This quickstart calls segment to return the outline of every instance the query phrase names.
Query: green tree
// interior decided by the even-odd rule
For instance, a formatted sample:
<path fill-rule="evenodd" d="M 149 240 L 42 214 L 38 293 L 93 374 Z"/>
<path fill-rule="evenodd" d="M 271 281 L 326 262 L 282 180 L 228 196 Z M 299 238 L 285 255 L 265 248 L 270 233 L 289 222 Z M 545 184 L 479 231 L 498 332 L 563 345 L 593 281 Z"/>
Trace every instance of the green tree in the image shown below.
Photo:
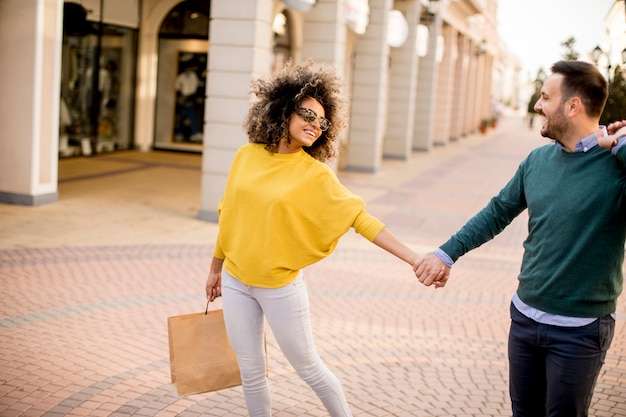
<path fill-rule="evenodd" d="M 529 100 L 528 105 L 527 112 L 532 114 L 537 112 L 534 109 L 534 105 L 538 100 L 541 94 L 541 89 L 546 78 L 546 73 L 543 68 L 539 68 L 536 76 L 533 82 L 534 84 L 534 91 Z"/>
<path fill-rule="evenodd" d="M 574 50 L 575 45 L 576 41 L 574 37 L 570 37 L 563 42 L 560 44 L 565 48 L 565 52 L 563 55 L 563 59 L 566 60 L 577 60 L 579 57 L 579 53 Z"/>
<path fill-rule="evenodd" d="M 620 66 L 618 66 L 615 71 L 613 78 L 609 85 L 609 95 L 602 115 L 599 123 L 606 125 L 615 121 L 626 120 L 626 82 Z"/>
<path fill-rule="evenodd" d="M 541 94 L 540 89 L 536 89 L 530 98 L 528 104 L 527 112 L 531 114 L 536 113 L 534 106 L 539 99 Z"/>
<path fill-rule="evenodd" d="M 529 128 L 533 127 L 535 116 L 537 113 L 534 108 L 535 103 L 538 101 L 541 95 L 541 89 L 544 82 L 546 78 L 546 74 L 543 68 L 539 68 L 535 80 L 533 81 L 534 85 L 534 91 L 529 100 L 527 106 L 527 119 Z"/>
<path fill-rule="evenodd" d="M 534 81 L 535 86 L 535 90 L 541 90 L 541 88 L 547 77 L 547 75 L 544 69 L 540 67 L 537 72 L 537 74 Z"/>

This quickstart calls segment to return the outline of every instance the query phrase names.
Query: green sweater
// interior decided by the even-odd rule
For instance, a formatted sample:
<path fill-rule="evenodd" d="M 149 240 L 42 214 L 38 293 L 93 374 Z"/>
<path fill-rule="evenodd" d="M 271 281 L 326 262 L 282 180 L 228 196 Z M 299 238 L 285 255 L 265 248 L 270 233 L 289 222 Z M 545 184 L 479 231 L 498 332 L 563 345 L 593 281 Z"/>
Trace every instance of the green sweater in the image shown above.
<path fill-rule="evenodd" d="M 455 261 L 464 254 L 488 241 L 503 230 L 523 209 L 528 209 L 528 235 L 524 243 L 524 254 L 519 276 L 518 295 L 525 303 L 544 312 L 573 317 L 600 317 L 615 311 L 617 299 L 622 290 L 623 281 L 622 268 L 626 230 L 626 202 L 625 198 L 626 178 L 626 145 L 615 155 L 597 145 L 586 152 L 567 153 L 554 143 L 535 149 L 520 165 L 512 179 L 487 205 L 440 248 Z"/>

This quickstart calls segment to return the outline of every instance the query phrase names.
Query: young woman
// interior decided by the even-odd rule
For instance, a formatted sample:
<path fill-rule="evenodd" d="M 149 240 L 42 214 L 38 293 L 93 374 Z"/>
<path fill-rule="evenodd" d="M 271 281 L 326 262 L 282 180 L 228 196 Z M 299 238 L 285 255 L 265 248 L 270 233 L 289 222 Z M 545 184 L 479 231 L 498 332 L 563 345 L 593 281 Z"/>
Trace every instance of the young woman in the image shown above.
<path fill-rule="evenodd" d="M 332 417 L 352 416 L 339 380 L 325 365 L 316 351 L 310 322 L 309 299 L 302 270 L 330 254 L 335 248 L 340 237 L 352 227 L 361 235 L 411 265 L 418 259 L 417 255 L 391 234 L 383 223 L 366 212 L 364 201 L 344 187 L 329 166 L 324 163 L 335 156 L 338 136 L 346 125 L 345 102 L 341 95 L 341 81 L 332 68 L 309 61 L 299 66 L 290 65 L 270 79 L 260 79 L 252 82 L 252 90 L 258 100 L 252 104 L 244 125 L 250 142 L 239 149 L 232 164 L 224 194 L 218 208 L 220 228 L 205 292 L 210 300 L 223 295 L 223 306 L 228 335 L 239 362 L 245 399 L 250 416 L 271 416 L 270 391 L 267 379 L 264 346 L 264 317 L 266 318 L 281 349 L 298 374 L 316 393 Z"/>

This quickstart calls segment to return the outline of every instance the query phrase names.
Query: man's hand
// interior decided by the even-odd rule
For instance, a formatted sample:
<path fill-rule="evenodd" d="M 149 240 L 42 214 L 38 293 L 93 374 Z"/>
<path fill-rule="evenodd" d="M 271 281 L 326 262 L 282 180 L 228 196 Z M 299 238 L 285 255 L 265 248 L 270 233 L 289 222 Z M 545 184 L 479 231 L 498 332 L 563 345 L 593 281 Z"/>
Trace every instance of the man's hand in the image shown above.
<path fill-rule="evenodd" d="M 414 264 L 413 269 L 419 281 L 426 286 L 430 286 L 434 284 L 436 288 L 444 287 L 449 279 L 450 269 L 441 259 L 432 252 L 430 252 L 421 258 Z"/>

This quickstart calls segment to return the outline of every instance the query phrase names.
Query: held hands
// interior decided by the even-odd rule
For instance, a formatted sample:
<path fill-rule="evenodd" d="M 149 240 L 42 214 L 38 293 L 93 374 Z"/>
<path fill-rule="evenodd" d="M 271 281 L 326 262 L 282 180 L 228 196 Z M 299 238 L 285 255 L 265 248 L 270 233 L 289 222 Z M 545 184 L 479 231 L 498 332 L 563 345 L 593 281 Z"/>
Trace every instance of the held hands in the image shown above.
<path fill-rule="evenodd" d="M 434 284 L 437 289 L 445 286 L 450 276 L 450 268 L 437 256 L 432 251 L 416 261 L 413 267 L 417 279 L 426 286 L 430 286 Z"/>

